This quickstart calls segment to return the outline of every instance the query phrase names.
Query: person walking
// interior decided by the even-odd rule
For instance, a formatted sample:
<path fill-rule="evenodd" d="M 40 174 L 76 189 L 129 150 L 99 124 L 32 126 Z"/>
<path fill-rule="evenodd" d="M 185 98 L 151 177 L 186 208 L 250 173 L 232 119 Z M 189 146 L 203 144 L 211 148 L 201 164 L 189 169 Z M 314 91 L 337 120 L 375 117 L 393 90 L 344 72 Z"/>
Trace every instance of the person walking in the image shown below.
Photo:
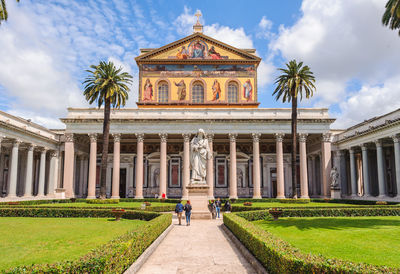
<path fill-rule="evenodd" d="M 190 226 L 190 222 L 191 216 L 192 207 L 190 203 L 190 200 L 188 200 L 184 207 L 186 219 L 186 225 L 189 226 Z"/>
<path fill-rule="evenodd" d="M 219 197 L 215 203 L 216 210 L 217 214 L 217 218 L 220 218 L 220 212 L 222 203 L 221 202 Z"/>
<path fill-rule="evenodd" d="M 212 200 L 210 205 L 209 205 L 211 213 L 212 213 L 212 219 L 216 219 L 216 207 L 215 202 L 216 201 Z"/>
<path fill-rule="evenodd" d="M 176 205 L 175 209 L 175 213 L 177 213 L 178 221 L 179 221 L 179 225 L 181 225 L 181 221 L 182 215 L 184 208 L 182 204 L 181 199 Z"/>
<path fill-rule="evenodd" d="M 230 203 L 229 199 L 228 199 L 225 204 L 224 206 L 225 212 L 231 212 L 232 208 L 231 204 Z"/>

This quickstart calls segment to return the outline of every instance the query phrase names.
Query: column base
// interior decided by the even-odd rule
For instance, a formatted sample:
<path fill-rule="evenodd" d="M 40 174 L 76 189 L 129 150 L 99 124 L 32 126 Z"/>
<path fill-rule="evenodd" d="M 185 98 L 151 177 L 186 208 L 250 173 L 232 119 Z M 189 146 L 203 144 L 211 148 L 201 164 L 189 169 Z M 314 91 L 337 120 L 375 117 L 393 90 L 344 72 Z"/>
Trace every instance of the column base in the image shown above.
<path fill-rule="evenodd" d="M 16 195 L 12 194 L 13 195 L 8 195 L 4 197 L 8 199 L 10 198 L 15 199 L 13 198 L 18 198 Z"/>
<path fill-rule="evenodd" d="M 262 196 L 260 195 L 256 195 L 258 196 L 254 196 L 251 198 L 256 199 L 262 199 Z"/>
<path fill-rule="evenodd" d="M 229 199 L 236 199 L 234 200 L 238 199 L 238 196 L 229 196 Z"/>
<path fill-rule="evenodd" d="M 310 197 L 308 196 L 300 196 L 300 199 L 310 199 Z"/>
<path fill-rule="evenodd" d="M 23 198 L 28 199 L 33 198 L 33 196 L 29 194 L 24 194 L 26 195 L 22 196 Z"/>
<path fill-rule="evenodd" d="M 283 196 L 277 196 L 276 199 L 285 199 L 287 197 Z"/>
<path fill-rule="evenodd" d="M 375 198 L 380 199 L 386 199 L 389 197 L 385 195 L 379 195 Z"/>
<path fill-rule="evenodd" d="M 144 199 L 144 197 L 142 196 L 135 196 L 134 199 Z"/>
<path fill-rule="evenodd" d="M 215 197 L 213 196 L 208 196 L 208 200 L 215 200 Z M 400 197 L 400 196 L 399 195 L 399 197 Z"/>
<path fill-rule="evenodd" d="M 86 199 L 96 199 L 96 196 L 87 196 Z"/>
<path fill-rule="evenodd" d="M 110 200 L 111 199 L 120 199 L 120 197 L 118 196 L 111 196 Z"/>

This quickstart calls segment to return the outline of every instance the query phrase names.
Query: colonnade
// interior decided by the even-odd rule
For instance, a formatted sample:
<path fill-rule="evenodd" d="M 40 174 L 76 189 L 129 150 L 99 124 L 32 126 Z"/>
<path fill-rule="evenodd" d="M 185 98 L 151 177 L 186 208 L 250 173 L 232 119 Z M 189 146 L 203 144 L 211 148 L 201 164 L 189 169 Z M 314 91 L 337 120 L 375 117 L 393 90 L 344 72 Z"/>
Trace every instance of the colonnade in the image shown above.
<path fill-rule="evenodd" d="M 350 183 L 351 185 L 349 194 L 354 197 L 358 196 L 361 192 L 365 198 L 371 197 L 372 195 L 371 191 L 372 183 L 370 179 L 370 166 L 368 154 L 371 144 L 369 143 L 364 143 L 357 146 L 349 147 L 348 151 L 350 163 Z M 383 151 L 383 139 L 378 139 L 373 142 L 376 150 L 376 159 L 378 191 L 378 198 L 383 198 L 387 196 L 387 186 L 385 176 L 385 163 Z M 395 163 L 395 173 L 397 192 L 397 196 L 400 196 L 400 152 L 399 135 L 391 136 L 393 143 Z M 357 170 L 356 155 L 356 149 L 361 148 L 362 169 L 362 173 L 358 174 Z M 359 178 L 361 178 L 363 188 L 359 190 L 358 181 Z"/>
<path fill-rule="evenodd" d="M 33 176 L 34 172 L 34 150 L 40 152 L 38 183 L 37 197 L 54 197 L 55 191 L 57 187 L 58 177 L 58 168 L 59 162 L 58 155 L 58 151 L 53 150 L 30 143 L 23 142 L 18 139 L 12 139 L 12 143 L 9 170 L 9 175 L 8 182 L 3 182 L 4 184 L 8 184 L 8 191 L 7 198 L 17 198 L 17 185 L 21 175 L 19 172 L 19 161 L 21 149 L 26 149 L 26 164 L 24 174 L 25 174 L 23 190 L 22 196 L 25 198 L 31 198 L 33 195 L 33 188 L 34 180 Z M 48 155 L 50 158 L 47 191 L 46 188 L 46 163 Z M 0 138 L 0 154 L 1 150 L 2 142 L 6 136 Z"/>
<path fill-rule="evenodd" d="M 74 141 L 73 134 L 66 134 L 65 142 L 64 185 L 67 197 L 73 197 L 73 187 Z M 139 199 L 143 199 L 143 188 L 144 176 L 143 171 L 144 155 L 143 151 L 145 139 L 145 133 L 136 133 L 137 142 L 136 169 L 135 175 L 136 187 L 135 197 Z M 285 198 L 284 162 L 283 161 L 283 142 L 285 134 L 281 133 L 275 133 L 276 147 L 277 189 L 277 198 Z M 299 134 L 300 170 L 300 186 L 301 198 L 309 198 L 307 166 L 307 149 L 306 144 L 307 138 L 307 134 Z M 238 198 L 237 192 L 236 141 L 238 134 L 232 133 L 229 134 L 230 154 L 229 169 L 230 173 L 229 178 L 229 198 L 236 199 Z M 88 198 L 92 199 L 96 197 L 96 186 L 97 134 L 89 134 L 90 142 L 89 174 L 88 183 Z M 160 174 L 159 197 L 167 196 L 167 151 L 168 133 L 160 133 Z M 114 172 L 120 169 L 120 150 L 121 134 L 113 134 L 113 144 L 114 148 L 113 161 L 112 190 L 111 198 L 119 198 L 119 172 Z M 182 176 L 183 180 L 182 191 L 182 197 L 187 199 L 188 193 L 186 186 L 190 180 L 190 144 L 191 134 L 183 133 L 183 165 Z M 323 140 L 322 145 L 323 173 L 324 195 L 329 196 L 328 188 L 328 184 L 330 169 L 330 135 Z M 261 182 L 260 161 L 253 161 L 253 198 L 257 199 L 261 198 Z M 214 160 L 211 156 L 206 165 L 207 171 L 206 181 L 209 187 L 208 197 L 213 198 L 214 188 Z M 260 153 L 260 133 L 252 133 L 253 159 L 259 159 Z M 213 156 L 213 146 L 214 134 L 208 134 L 207 137 L 212 156 Z"/>

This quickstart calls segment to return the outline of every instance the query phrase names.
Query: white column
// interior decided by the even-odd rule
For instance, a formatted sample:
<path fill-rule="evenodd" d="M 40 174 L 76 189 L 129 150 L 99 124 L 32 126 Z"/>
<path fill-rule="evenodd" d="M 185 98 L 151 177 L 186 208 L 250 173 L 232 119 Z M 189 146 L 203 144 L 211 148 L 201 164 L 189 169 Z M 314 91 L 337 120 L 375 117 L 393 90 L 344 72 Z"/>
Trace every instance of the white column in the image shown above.
<path fill-rule="evenodd" d="M 51 151 L 50 154 L 50 158 L 49 175 L 49 179 L 48 192 L 47 196 L 52 197 L 56 196 L 55 195 L 55 189 L 57 188 L 58 170 L 58 162 L 57 164 L 58 158 L 58 151 Z"/>
<path fill-rule="evenodd" d="M 321 149 L 322 153 L 321 158 L 322 180 L 322 189 L 321 194 L 325 197 L 330 197 L 330 184 L 331 160 L 331 134 L 329 133 L 324 133 L 322 136 L 322 147 Z"/>
<path fill-rule="evenodd" d="M 207 173 L 206 177 L 207 185 L 209 186 L 208 193 L 208 199 L 210 200 L 214 199 L 214 161 L 213 142 L 214 134 L 210 133 L 206 135 L 208 136 L 207 137 L 210 150 L 210 157 L 207 161 Z"/>
<path fill-rule="evenodd" d="M 16 196 L 17 181 L 18 173 L 18 162 L 19 146 L 21 142 L 21 141 L 17 139 L 18 140 L 14 140 L 12 149 L 11 160 L 11 165 L 10 174 L 9 185 L 8 198 L 15 198 Z"/>
<path fill-rule="evenodd" d="M 396 178 L 397 192 L 397 197 L 400 197 L 400 151 L 399 136 L 396 135 L 392 136 L 392 137 L 394 144 L 395 165 Z"/>
<path fill-rule="evenodd" d="M 300 192 L 301 194 L 301 198 L 309 199 L 308 186 L 307 165 L 307 155 L 306 146 L 307 134 L 299 134 L 299 140 L 300 160 L 300 184 L 301 188 Z"/>
<path fill-rule="evenodd" d="M 159 191 L 160 199 L 164 193 L 166 198 L 167 196 L 167 140 L 168 134 L 166 133 L 161 133 L 159 134 L 160 138 L 160 184 Z"/>
<path fill-rule="evenodd" d="M 46 154 L 47 150 L 46 148 L 42 148 L 41 150 L 40 161 L 39 177 L 38 194 L 37 196 L 41 197 L 44 196 L 45 190 L 45 179 L 46 161 Z"/>
<path fill-rule="evenodd" d="M 283 155 L 283 144 L 282 146 L 284 134 L 282 133 L 277 133 L 275 134 L 276 140 L 276 159 L 277 179 L 277 197 L 275 198 L 281 199 L 285 199 L 284 178 Z"/>
<path fill-rule="evenodd" d="M 89 134 L 90 142 L 90 148 L 89 165 L 89 169 L 88 190 L 88 194 L 87 199 L 95 199 L 96 197 L 96 179 L 97 169 L 97 134 L 95 133 L 91 133 L 93 134 Z"/>
<path fill-rule="evenodd" d="M 112 192 L 111 199 L 118 199 L 120 198 L 119 194 L 120 180 L 120 146 L 121 134 L 113 134 L 114 143 L 113 160 L 113 164 L 112 185 Z"/>
<path fill-rule="evenodd" d="M 32 181 L 33 175 L 33 154 L 34 148 L 35 146 L 31 144 L 28 145 L 27 160 L 26 170 L 25 185 L 25 190 L 24 197 L 32 197 L 32 187 L 33 179 Z"/>
<path fill-rule="evenodd" d="M 74 180 L 73 182 L 74 176 L 74 165 L 75 161 L 74 160 L 75 156 L 74 145 L 74 135 L 71 133 L 66 133 L 65 136 L 65 144 L 64 165 L 64 174 L 63 187 L 65 191 L 66 198 L 72 198 L 75 196 L 74 193 Z"/>
<path fill-rule="evenodd" d="M 382 198 L 386 196 L 386 192 L 385 173 L 384 166 L 383 153 L 382 142 L 381 140 L 377 140 L 375 141 L 376 147 L 377 161 L 378 181 L 379 190 L 378 192 L 378 196 Z"/>
<path fill-rule="evenodd" d="M 237 134 L 229 134 L 230 142 L 230 170 L 229 191 L 229 199 L 237 199 L 237 173 L 236 152 L 236 142 Z"/>
<path fill-rule="evenodd" d="M 366 197 L 370 196 L 369 180 L 369 176 L 368 157 L 368 152 L 367 148 L 365 144 L 363 144 L 362 146 L 361 144 L 362 154 L 362 164 L 363 174 L 364 196 Z"/>
<path fill-rule="evenodd" d="M 190 181 L 190 140 L 191 134 L 187 133 L 183 133 L 185 134 L 182 134 L 184 142 L 183 145 L 183 150 L 184 148 L 183 155 L 183 170 L 182 195 L 182 200 L 188 200 L 188 192 L 187 188 L 186 188 Z"/>
<path fill-rule="evenodd" d="M 253 192 L 253 199 L 261 199 L 261 181 L 260 174 L 261 176 L 260 169 L 260 160 L 259 145 L 259 141 L 261 134 L 259 133 L 254 133 L 252 134 L 253 144 Z"/>
<path fill-rule="evenodd" d="M 137 142 L 137 149 L 136 168 L 136 180 L 135 178 L 136 184 L 136 191 L 135 198 L 138 199 L 143 199 L 143 161 L 144 163 L 143 154 L 144 138 L 144 134 L 142 133 L 138 133 L 136 134 Z"/>
<path fill-rule="evenodd" d="M 354 149 L 352 148 L 349 149 L 350 161 L 350 171 L 351 189 L 351 196 L 355 197 L 358 196 L 357 187 L 357 175 L 356 166 Z"/>

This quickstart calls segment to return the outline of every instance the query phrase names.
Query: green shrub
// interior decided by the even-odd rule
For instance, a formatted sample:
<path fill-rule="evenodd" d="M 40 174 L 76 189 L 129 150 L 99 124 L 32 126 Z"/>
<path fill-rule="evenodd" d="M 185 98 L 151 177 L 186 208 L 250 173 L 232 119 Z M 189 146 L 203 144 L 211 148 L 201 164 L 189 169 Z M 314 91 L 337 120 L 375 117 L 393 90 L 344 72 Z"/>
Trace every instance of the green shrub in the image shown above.
<path fill-rule="evenodd" d="M 130 198 L 120 198 L 120 202 L 156 202 L 171 203 L 175 204 L 182 200 L 179 199 L 167 199 L 149 198 L 140 199 Z"/>
<path fill-rule="evenodd" d="M 279 202 L 281 203 L 285 203 L 302 204 L 306 204 L 310 203 L 310 199 L 305 199 L 301 198 L 297 199 L 288 198 L 284 199 L 279 199 Z"/>
<path fill-rule="evenodd" d="M 283 212 L 282 217 L 349 217 L 358 216 L 356 217 L 365 216 L 400 216 L 400 208 L 389 208 L 380 207 L 376 208 L 310 208 L 300 208 L 292 209 L 282 208 Z M 262 210 L 242 212 L 234 213 L 239 216 L 249 221 L 262 220 L 270 217 L 269 211 L 265 209 Z"/>
<path fill-rule="evenodd" d="M 91 204 L 118 204 L 120 200 L 118 199 L 86 199 L 86 203 Z"/>
<path fill-rule="evenodd" d="M 144 251 L 172 222 L 172 214 L 162 214 L 136 229 L 125 234 L 95 249 L 77 260 L 71 261 L 65 261 L 52 264 L 43 264 L 28 266 L 22 266 L 11 269 L 4 273 L 123 273 Z M 144 213 L 147 214 L 155 214 L 153 213 Z"/>
<path fill-rule="evenodd" d="M 324 199 L 317 198 L 313 198 L 312 200 L 311 198 L 311 202 L 321 202 L 319 203 L 325 202 L 334 203 L 347 204 L 366 205 L 375 205 L 376 203 L 376 201 L 368 200 L 342 199 L 330 199 L 327 201 Z M 400 204 L 399 202 L 387 202 L 388 205 L 395 205 Z"/>
<path fill-rule="evenodd" d="M 91 217 L 100 218 L 115 217 L 112 213 L 112 209 L 108 209 L 74 208 L 41 208 L 38 207 L 34 208 L 0 208 L 0 217 L 64 217 L 68 218 L 73 217 Z M 136 210 L 126 210 L 122 218 L 130 219 L 151 220 L 161 215 L 159 213 L 142 211 Z"/>
<path fill-rule="evenodd" d="M 288 243 L 239 216 L 238 213 L 223 214 L 223 219 L 224 223 L 232 232 L 263 265 L 269 273 L 398 273 L 400 269 L 393 269 L 383 266 L 375 266 L 364 264 L 356 263 L 335 259 L 328 259 L 324 257 L 303 253 L 298 249 L 292 246 Z M 242 214 L 250 214 L 248 212 Z"/>

